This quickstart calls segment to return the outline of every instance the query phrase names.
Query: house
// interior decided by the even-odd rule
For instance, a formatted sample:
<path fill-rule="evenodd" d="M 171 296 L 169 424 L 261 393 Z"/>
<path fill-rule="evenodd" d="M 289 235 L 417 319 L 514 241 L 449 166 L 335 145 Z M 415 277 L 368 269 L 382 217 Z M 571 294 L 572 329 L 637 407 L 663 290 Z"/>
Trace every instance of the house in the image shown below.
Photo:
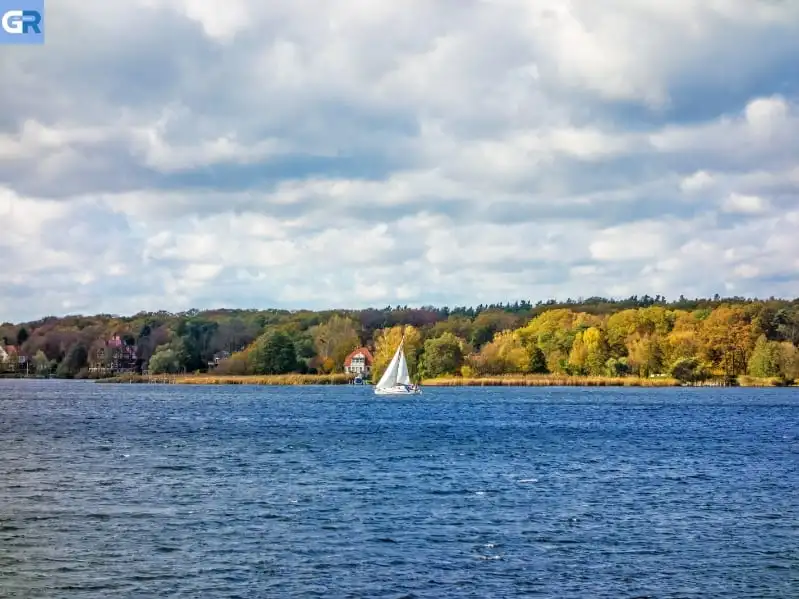
<path fill-rule="evenodd" d="M 367 376 L 371 371 L 373 360 L 373 356 L 367 347 L 360 347 L 349 354 L 344 361 L 344 372 L 350 374 L 355 374 L 361 376 Z"/>
<path fill-rule="evenodd" d="M 14 372 L 25 370 L 28 365 L 28 357 L 21 354 L 18 347 L 9 345 L 5 346 L 0 346 L 0 364 L 3 370 Z"/>
<path fill-rule="evenodd" d="M 89 371 L 95 373 L 105 373 L 112 374 L 128 372 L 133 372 L 137 370 L 138 362 L 137 349 L 136 345 L 129 345 L 118 335 L 114 335 L 113 337 L 104 342 L 103 346 L 98 349 L 96 353 L 96 360 L 90 366 Z"/>
<path fill-rule="evenodd" d="M 224 350 L 214 354 L 212 360 L 207 363 L 209 370 L 217 367 L 221 361 L 230 358 L 231 355 L 229 351 Z"/>

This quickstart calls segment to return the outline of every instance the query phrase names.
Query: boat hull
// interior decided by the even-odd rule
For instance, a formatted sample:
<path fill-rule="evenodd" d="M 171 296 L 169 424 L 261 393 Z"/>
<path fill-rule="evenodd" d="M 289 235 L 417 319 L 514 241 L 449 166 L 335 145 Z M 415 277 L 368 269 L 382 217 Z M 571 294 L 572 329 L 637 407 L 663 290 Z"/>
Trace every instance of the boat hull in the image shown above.
<path fill-rule="evenodd" d="M 417 395 L 421 394 L 421 389 L 410 389 L 400 386 L 395 387 L 383 388 L 375 388 L 373 392 L 377 395 Z"/>

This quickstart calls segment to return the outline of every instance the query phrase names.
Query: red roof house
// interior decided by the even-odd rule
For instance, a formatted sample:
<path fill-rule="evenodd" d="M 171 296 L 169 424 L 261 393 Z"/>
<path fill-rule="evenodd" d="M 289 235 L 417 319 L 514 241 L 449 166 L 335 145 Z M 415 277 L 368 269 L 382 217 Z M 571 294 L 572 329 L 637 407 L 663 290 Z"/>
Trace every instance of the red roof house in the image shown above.
<path fill-rule="evenodd" d="M 362 376 L 368 375 L 370 373 L 373 362 L 373 356 L 367 347 L 360 347 L 349 354 L 344 361 L 344 369 L 346 373 L 354 374 Z"/>

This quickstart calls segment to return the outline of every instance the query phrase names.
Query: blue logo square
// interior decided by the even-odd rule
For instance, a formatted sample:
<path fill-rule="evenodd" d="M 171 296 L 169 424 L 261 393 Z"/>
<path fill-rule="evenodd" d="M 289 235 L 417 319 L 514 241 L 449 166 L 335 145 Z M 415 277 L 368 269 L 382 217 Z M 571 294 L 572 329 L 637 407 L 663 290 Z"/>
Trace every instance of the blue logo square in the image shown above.
<path fill-rule="evenodd" d="M 0 45 L 15 45 L 44 44 L 45 28 L 45 17 L 44 0 L 0 0 Z"/>

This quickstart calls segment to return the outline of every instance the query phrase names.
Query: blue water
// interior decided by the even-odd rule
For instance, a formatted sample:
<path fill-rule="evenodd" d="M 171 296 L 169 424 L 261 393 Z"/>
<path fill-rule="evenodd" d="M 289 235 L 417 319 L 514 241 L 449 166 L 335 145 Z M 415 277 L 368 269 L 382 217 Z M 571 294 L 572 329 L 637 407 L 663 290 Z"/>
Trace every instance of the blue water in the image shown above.
<path fill-rule="evenodd" d="M 0 596 L 20 598 L 189 597 L 387 597 L 780 598 L 799 597 L 799 389 L 428 389 L 418 398 L 375 398 L 366 387 L 291 388 L 100 385 L 86 382 L 0 381 Z"/>

